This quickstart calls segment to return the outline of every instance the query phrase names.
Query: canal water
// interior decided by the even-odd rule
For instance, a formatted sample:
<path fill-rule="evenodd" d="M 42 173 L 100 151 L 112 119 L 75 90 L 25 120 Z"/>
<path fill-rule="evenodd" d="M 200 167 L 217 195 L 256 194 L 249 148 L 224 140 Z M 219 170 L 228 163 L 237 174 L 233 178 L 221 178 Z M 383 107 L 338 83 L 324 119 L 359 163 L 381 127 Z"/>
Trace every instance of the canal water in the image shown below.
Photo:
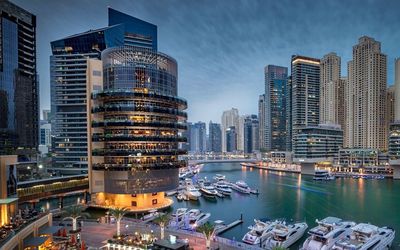
<path fill-rule="evenodd" d="M 243 167 L 238 163 L 214 163 L 205 164 L 195 178 L 206 178 L 210 180 L 217 174 L 225 175 L 228 181 L 244 180 L 251 187 L 260 191 L 259 195 L 247 195 L 233 191 L 230 198 L 219 198 L 214 202 L 201 197 L 199 201 L 184 201 L 178 202 L 175 197 L 174 209 L 181 207 L 198 208 L 205 212 L 211 212 L 210 221 L 221 220 L 229 223 L 240 218 L 242 213 L 244 223 L 226 232 L 220 236 L 239 241 L 248 230 L 247 227 L 253 224 L 253 218 L 265 219 L 285 218 L 289 221 L 306 221 L 310 228 L 316 225 L 315 220 L 324 218 L 328 216 L 333 216 L 357 222 L 367 222 L 379 226 L 390 226 L 396 229 L 396 238 L 393 244 L 393 249 L 400 249 L 400 182 L 389 179 L 382 180 L 346 179 L 339 178 L 329 182 L 313 181 L 312 177 L 297 174 L 277 172 Z M 291 249 L 299 249 L 300 242 L 291 248 Z"/>

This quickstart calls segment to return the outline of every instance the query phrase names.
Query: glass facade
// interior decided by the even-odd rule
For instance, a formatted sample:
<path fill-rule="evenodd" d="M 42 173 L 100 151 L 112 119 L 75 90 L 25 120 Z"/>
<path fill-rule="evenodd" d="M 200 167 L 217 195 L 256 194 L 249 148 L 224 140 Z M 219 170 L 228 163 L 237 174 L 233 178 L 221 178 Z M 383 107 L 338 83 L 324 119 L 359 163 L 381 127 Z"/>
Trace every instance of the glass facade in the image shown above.
<path fill-rule="evenodd" d="M 318 59 L 295 55 L 296 56 L 292 56 L 291 69 L 292 74 L 291 79 L 291 114 L 292 138 L 294 139 L 301 128 L 308 126 L 318 126 L 319 124 L 320 78 L 320 60 Z"/>
<path fill-rule="evenodd" d="M 34 155 L 37 149 L 39 132 L 38 129 L 39 122 L 38 121 L 38 87 L 36 71 L 36 20 L 35 16 L 13 4 L 7 1 L 0 1 L 0 115 L 0 154 L 6 154 L 15 153 L 22 156 Z"/>
<path fill-rule="evenodd" d="M 286 151 L 286 109 L 287 89 L 286 91 L 288 76 L 288 69 L 284 67 L 272 65 L 268 65 L 265 69 L 265 96 L 269 98 L 265 99 L 265 125 L 265 133 L 264 138 L 265 144 L 261 146 L 269 151 Z"/>
<path fill-rule="evenodd" d="M 88 67 L 87 62 L 88 58 L 101 59 L 101 52 L 107 48 L 126 45 L 134 45 L 142 48 L 157 49 L 157 27 L 154 25 L 109 8 L 108 11 L 108 18 L 109 26 L 107 27 L 74 35 L 52 42 L 51 45 L 53 54 L 50 61 L 52 126 L 52 132 L 54 140 L 54 160 L 53 165 L 56 167 L 61 167 L 68 171 L 68 169 L 81 169 L 84 173 L 87 169 L 87 156 L 88 152 L 87 137 L 87 99 L 86 94 L 88 86 L 87 71 Z M 121 87 L 125 86 L 135 77 L 126 74 L 126 68 L 120 67 L 117 72 L 105 71 L 108 79 L 107 87 Z M 164 76 L 163 80 L 169 82 L 174 80 Z M 150 72 L 149 77 L 154 77 Z M 121 78 L 116 79 L 116 75 Z"/>
<path fill-rule="evenodd" d="M 217 123 L 214 123 L 210 121 L 209 126 L 209 146 L 208 151 L 213 152 L 219 153 L 222 152 L 222 147 L 221 142 L 222 144 L 222 134 L 221 125 Z"/>
<path fill-rule="evenodd" d="M 187 106 L 186 100 L 177 97 L 177 63 L 173 58 L 153 50 L 134 46 L 122 46 L 108 49 L 102 52 L 103 74 L 103 89 L 92 93 L 91 115 L 92 125 L 91 145 L 92 151 L 91 167 L 93 179 L 95 193 L 94 198 L 95 203 L 101 206 L 122 204 L 114 195 L 135 195 L 131 208 L 140 206 L 140 200 L 137 200 L 137 195 L 166 191 L 178 187 L 178 176 L 179 168 L 186 166 L 186 162 L 179 159 L 179 155 L 187 153 L 179 148 L 179 144 L 187 140 L 182 134 L 186 129 L 186 121 L 187 115 L 184 111 Z M 158 197 L 158 202 L 163 201 L 162 197 Z"/>

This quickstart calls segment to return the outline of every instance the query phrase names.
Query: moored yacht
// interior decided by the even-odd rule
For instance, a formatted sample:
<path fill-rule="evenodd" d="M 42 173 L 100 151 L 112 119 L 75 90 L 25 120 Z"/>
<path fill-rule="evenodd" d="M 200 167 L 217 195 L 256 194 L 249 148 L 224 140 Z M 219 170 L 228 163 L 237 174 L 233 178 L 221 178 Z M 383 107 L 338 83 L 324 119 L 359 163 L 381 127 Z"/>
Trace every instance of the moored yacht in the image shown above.
<path fill-rule="evenodd" d="M 169 223 L 170 226 L 174 227 L 178 227 L 182 226 L 184 222 L 184 218 L 187 212 L 187 208 L 178 208 L 175 213 L 174 212 L 171 216 L 171 219 Z"/>
<path fill-rule="evenodd" d="M 216 174 L 213 178 L 217 181 L 224 181 L 225 180 L 225 176 L 220 174 Z"/>
<path fill-rule="evenodd" d="M 192 200 L 198 200 L 198 199 L 201 195 L 201 194 L 198 189 L 193 186 L 194 185 L 190 185 L 186 187 L 186 189 L 185 193 L 188 198 Z"/>
<path fill-rule="evenodd" d="M 242 193 L 249 194 L 250 194 L 251 190 L 247 184 L 243 181 L 237 181 L 236 183 L 232 183 L 231 186 L 232 189 Z"/>
<path fill-rule="evenodd" d="M 215 182 L 214 186 L 217 190 L 219 192 L 223 194 L 223 195 L 227 195 L 227 196 L 231 195 L 232 191 L 232 190 L 228 185 L 227 183 L 220 181 L 216 183 Z"/>
<path fill-rule="evenodd" d="M 334 217 L 328 217 L 320 221 L 317 220 L 318 226 L 315 227 L 309 230 L 308 234 L 310 235 L 303 244 L 302 250 L 324 250 L 331 249 L 335 243 L 340 239 L 347 235 L 351 232 L 351 228 L 357 224 L 350 221 L 342 221 L 342 219 Z"/>
<path fill-rule="evenodd" d="M 255 224 L 247 228 L 251 230 L 250 231 L 246 233 L 242 239 L 243 242 L 247 244 L 254 245 L 260 245 L 260 242 L 264 242 L 270 235 L 271 231 L 275 224 L 279 223 L 276 220 L 275 222 L 269 221 L 264 222 L 260 220 L 254 220 Z"/>
<path fill-rule="evenodd" d="M 205 197 L 210 198 L 217 198 L 215 197 L 219 194 L 218 193 L 213 186 L 209 185 L 203 185 L 200 189 L 200 191 Z"/>
<path fill-rule="evenodd" d="M 271 232 L 271 235 L 263 246 L 267 249 L 272 249 L 275 247 L 279 247 L 288 248 L 291 246 L 303 236 L 308 226 L 305 222 L 300 222 L 302 223 L 296 223 L 287 225 L 284 223 L 280 223 L 275 225 Z"/>
<path fill-rule="evenodd" d="M 328 170 L 315 170 L 315 171 L 314 175 L 313 180 L 323 181 L 334 180 L 335 178 L 334 176 L 330 174 Z"/>
<path fill-rule="evenodd" d="M 339 250 L 377 250 L 390 249 L 390 248 L 395 237 L 395 232 L 393 229 L 386 227 L 380 228 L 374 225 L 363 223 L 361 223 L 351 228 L 351 232 L 344 238 L 337 241 L 334 245 L 332 249 Z"/>
<path fill-rule="evenodd" d="M 188 217 L 184 220 L 186 220 L 186 228 L 189 229 L 194 229 L 206 223 L 208 220 L 211 214 L 209 213 L 203 213 L 198 209 L 192 209 L 188 211 L 186 215 Z"/>

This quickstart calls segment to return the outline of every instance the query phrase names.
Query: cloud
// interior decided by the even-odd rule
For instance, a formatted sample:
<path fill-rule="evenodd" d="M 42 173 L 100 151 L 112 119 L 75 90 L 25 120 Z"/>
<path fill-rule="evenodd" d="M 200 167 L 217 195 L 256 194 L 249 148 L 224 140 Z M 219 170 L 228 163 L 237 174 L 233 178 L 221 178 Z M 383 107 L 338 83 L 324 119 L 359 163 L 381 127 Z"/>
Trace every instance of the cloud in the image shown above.
<path fill-rule="evenodd" d="M 396 12 L 400 7 L 400 1 L 393 0 L 379 1 L 346 0 L 330 1 L 305 0 L 301 1 L 282 0 L 278 1 L 202 0 L 179 0 L 160 1 L 156 0 L 112 1 L 99 0 L 95 1 L 85 0 L 54 1 L 50 0 L 15 1 L 15 3 L 37 14 L 38 24 L 38 66 L 41 82 L 41 108 L 50 108 L 49 87 L 49 71 L 50 41 L 87 30 L 104 26 L 107 22 L 106 9 L 108 5 L 157 25 L 159 34 L 159 50 L 168 54 L 177 59 L 179 67 L 179 94 L 189 101 L 189 119 L 195 121 L 219 121 L 223 110 L 235 107 L 242 113 L 258 113 L 257 108 L 258 97 L 264 89 L 263 67 L 268 64 L 290 66 L 290 58 L 292 54 L 301 54 L 314 57 L 321 57 L 332 50 L 342 57 L 342 75 L 347 75 L 346 66 L 352 55 L 352 47 L 361 35 L 369 35 L 382 42 L 382 51 L 388 55 L 388 75 L 389 83 L 393 82 L 393 58 L 400 55 L 398 43 L 400 39 L 400 15 Z"/>

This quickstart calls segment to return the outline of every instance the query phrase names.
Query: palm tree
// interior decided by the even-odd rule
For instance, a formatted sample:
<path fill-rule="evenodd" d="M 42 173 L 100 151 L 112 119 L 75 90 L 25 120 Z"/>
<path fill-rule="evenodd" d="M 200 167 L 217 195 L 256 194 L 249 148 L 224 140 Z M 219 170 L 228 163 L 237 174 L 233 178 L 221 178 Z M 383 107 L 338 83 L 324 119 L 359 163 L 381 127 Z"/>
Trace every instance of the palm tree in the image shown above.
<path fill-rule="evenodd" d="M 83 206 L 79 205 L 74 205 L 69 207 L 68 207 L 63 210 L 62 213 L 64 216 L 63 220 L 70 219 L 72 220 L 72 231 L 76 232 L 77 230 L 77 220 L 80 218 L 86 218 L 90 217 L 90 214 L 83 211 L 86 209 Z"/>
<path fill-rule="evenodd" d="M 161 214 L 153 221 L 156 223 L 160 226 L 160 236 L 161 240 L 164 239 L 164 231 L 165 227 L 168 223 L 170 220 L 170 215 L 168 214 Z"/>
<path fill-rule="evenodd" d="M 206 248 L 209 249 L 210 249 L 211 244 L 211 240 L 215 235 L 215 229 L 214 225 L 208 222 L 202 225 L 197 228 L 197 231 L 202 232 L 206 239 Z"/>
<path fill-rule="evenodd" d="M 112 217 L 114 217 L 116 219 L 117 229 L 117 237 L 120 236 L 120 226 L 122 218 L 128 213 L 129 209 L 125 207 L 120 208 L 116 207 L 117 208 L 111 208 L 109 211 Z"/>

